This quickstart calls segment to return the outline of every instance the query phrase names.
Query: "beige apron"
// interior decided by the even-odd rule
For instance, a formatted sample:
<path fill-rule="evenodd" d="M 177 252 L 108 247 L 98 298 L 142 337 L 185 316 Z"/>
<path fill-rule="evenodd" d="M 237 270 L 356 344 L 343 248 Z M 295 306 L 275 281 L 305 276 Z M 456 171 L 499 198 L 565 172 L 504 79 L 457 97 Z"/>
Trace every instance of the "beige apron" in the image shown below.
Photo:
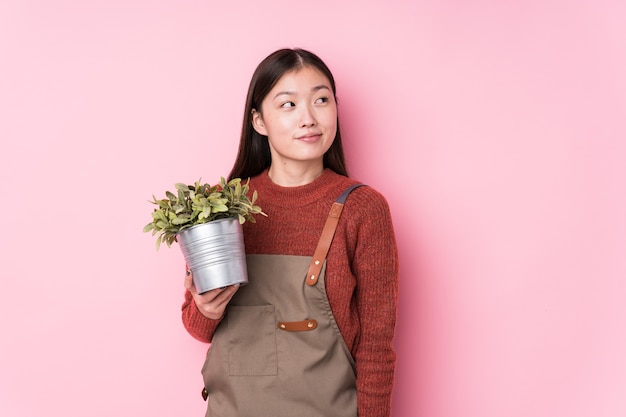
<path fill-rule="evenodd" d="M 344 192 L 333 206 L 313 257 L 277 255 L 247 255 L 249 284 L 240 288 L 229 304 L 225 317 L 217 329 L 202 370 L 205 386 L 204 394 L 209 396 L 206 417 L 357 417 L 355 375 L 355 363 L 339 330 L 330 307 L 325 288 L 325 260 L 345 199 L 354 186 Z"/>

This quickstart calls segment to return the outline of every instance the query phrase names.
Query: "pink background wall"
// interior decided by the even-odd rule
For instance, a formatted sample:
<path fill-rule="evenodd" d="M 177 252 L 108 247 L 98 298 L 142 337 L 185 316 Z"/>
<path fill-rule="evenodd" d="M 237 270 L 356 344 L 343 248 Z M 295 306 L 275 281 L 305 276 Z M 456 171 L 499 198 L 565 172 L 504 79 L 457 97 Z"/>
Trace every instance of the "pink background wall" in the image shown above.
<path fill-rule="evenodd" d="M 397 334 L 398 364 L 393 417 L 612 417 L 626 415 L 626 207 L 624 180 L 626 176 L 626 9 L 624 1 L 395 1 L 238 2 L 139 0 L 46 1 L 4 0 L 0 5 L 0 162 L 2 209 L 0 324 L 0 416 L 12 417 L 202 416 L 200 368 L 206 347 L 186 334 L 180 321 L 184 262 L 178 248 L 155 250 L 153 238 L 141 232 L 153 208 L 146 201 L 179 181 L 215 181 L 228 172 L 235 155 L 245 92 L 254 67 L 268 53 L 280 47 L 302 46 L 322 55 L 336 75 L 348 157 L 353 176 L 379 189 L 390 200 L 401 254 L 401 301 Z"/>

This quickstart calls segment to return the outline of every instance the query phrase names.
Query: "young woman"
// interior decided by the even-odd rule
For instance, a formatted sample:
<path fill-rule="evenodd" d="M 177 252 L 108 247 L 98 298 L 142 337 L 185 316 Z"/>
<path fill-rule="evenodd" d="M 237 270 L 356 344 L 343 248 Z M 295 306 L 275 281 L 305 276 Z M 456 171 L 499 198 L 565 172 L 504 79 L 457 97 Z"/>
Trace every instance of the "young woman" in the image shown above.
<path fill-rule="evenodd" d="M 334 78 L 322 60 L 311 52 L 300 49 L 281 49 L 268 56 L 256 69 L 249 87 L 238 154 L 229 178 L 250 178 L 250 188 L 258 192 L 258 203 L 268 216 L 243 224 L 250 283 L 198 294 L 193 285 L 191 273 L 187 270 L 183 322 L 188 332 L 199 340 L 211 343 L 202 372 L 205 384 L 203 396 L 208 396 L 207 416 L 238 417 L 328 416 L 337 417 L 389 417 L 395 365 L 394 337 L 398 290 L 398 258 L 390 212 L 385 198 L 370 186 L 361 186 L 347 174 L 341 140 Z"/>

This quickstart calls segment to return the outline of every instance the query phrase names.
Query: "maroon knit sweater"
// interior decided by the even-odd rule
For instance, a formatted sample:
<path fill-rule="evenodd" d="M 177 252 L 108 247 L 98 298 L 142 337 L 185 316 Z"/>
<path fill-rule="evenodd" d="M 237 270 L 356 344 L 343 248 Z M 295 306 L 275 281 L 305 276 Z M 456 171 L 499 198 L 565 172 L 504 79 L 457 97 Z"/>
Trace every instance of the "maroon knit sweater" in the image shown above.
<path fill-rule="evenodd" d="M 396 356 L 392 344 L 395 328 L 398 294 L 398 261 L 396 244 L 388 204 L 382 195 L 370 187 L 366 186 L 355 189 L 347 199 L 328 255 L 325 280 L 329 302 L 339 328 L 356 362 L 358 417 L 389 417 Z M 250 188 L 259 192 L 257 203 L 268 216 L 256 216 L 256 223 L 245 222 L 244 229 L 246 252 L 250 254 L 313 255 L 331 205 L 342 192 L 356 181 L 327 170 L 310 184 L 296 187 L 281 187 L 271 181 L 266 171 L 250 180 Z M 219 322 L 202 316 L 187 291 L 182 309 L 183 323 L 188 332 L 200 341 L 210 342 Z"/>

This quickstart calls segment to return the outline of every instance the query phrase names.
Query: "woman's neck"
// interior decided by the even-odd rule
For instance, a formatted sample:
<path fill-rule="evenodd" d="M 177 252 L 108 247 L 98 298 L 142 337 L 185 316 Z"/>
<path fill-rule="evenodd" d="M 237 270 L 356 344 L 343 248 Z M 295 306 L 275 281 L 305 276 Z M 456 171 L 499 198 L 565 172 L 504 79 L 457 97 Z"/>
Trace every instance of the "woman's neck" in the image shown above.
<path fill-rule="evenodd" d="M 273 164 L 269 167 L 268 175 L 274 184 L 284 187 L 292 187 L 305 185 L 311 183 L 321 175 L 324 170 L 323 163 L 321 160 L 319 164 L 303 165 L 292 166 Z"/>

